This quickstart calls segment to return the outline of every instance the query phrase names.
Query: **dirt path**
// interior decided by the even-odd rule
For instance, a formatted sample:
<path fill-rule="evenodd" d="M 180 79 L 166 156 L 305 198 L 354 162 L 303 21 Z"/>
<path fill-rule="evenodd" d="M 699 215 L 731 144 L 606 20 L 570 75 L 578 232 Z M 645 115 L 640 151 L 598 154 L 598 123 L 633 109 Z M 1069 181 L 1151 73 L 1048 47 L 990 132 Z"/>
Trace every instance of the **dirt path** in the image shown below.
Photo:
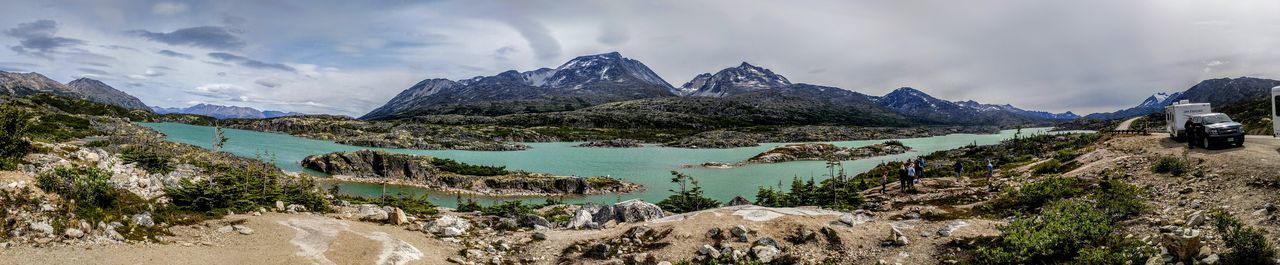
<path fill-rule="evenodd" d="M 1140 116 L 1141 117 L 1137 117 L 1126 120 L 1120 123 L 1115 129 L 1116 130 L 1130 130 L 1132 123 L 1138 120 L 1144 118 Z"/>
<path fill-rule="evenodd" d="M 314 215 L 269 213 L 261 216 L 235 215 L 214 222 L 208 227 L 203 225 L 174 227 L 174 242 L 170 244 L 129 244 L 82 246 L 59 246 L 47 248 L 19 247 L 0 251 L 0 264 L 259 264 L 447 264 L 446 258 L 457 252 L 456 248 L 422 233 L 409 231 L 402 228 L 355 221 L 348 221 Z M 255 231 L 249 235 L 242 235 L 235 232 L 226 233 L 215 231 L 226 221 L 245 219 L 243 225 Z"/>

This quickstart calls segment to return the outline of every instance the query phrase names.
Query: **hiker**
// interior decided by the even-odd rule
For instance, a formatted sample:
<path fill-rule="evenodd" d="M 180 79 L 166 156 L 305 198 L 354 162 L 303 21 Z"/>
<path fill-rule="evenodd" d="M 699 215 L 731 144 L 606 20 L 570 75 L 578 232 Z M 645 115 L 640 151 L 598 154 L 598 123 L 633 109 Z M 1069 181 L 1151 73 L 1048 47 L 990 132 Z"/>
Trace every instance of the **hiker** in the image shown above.
<path fill-rule="evenodd" d="M 990 191 L 993 187 L 992 179 L 994 174 L 994 167 L 990 159 L 987 160 L 988 163 L 987 166 L 988 172 L 988 176 L 987 180 L 988 184 L 988 188 Z"/>
<path fill-rule="evenodd" d="M 886 193 L 886 188 L 888 181 L 888 172 L 882 172 L 882 176 L 880 182 L 881 186 L 881 190 L 880 192 L 882 195 Z"/>
<path fill-rule="evenodd" d="M 914 166 L 909 166 L 908 164 L 907 169 L 907 179 L 908 177 L 907 185 L 910 189 L 914 189 L 914 181 L 916 180 L 917 172 Z"/>
<path fill-rule="evenodd" d="M 963 164 L 961 161 L 957 160 L 953 166 L 956 173 L 956 177 L 958 181 L 962 176 L 963 168 Z"/>
<path fill-rule="evenodd" d="M 925 177 L 925 171 L 926 163 L 924 158 L 922 157 L 917 158 L 918 168 L 917 172 L 919 177 L 918 179 L 921 179 Z"/>

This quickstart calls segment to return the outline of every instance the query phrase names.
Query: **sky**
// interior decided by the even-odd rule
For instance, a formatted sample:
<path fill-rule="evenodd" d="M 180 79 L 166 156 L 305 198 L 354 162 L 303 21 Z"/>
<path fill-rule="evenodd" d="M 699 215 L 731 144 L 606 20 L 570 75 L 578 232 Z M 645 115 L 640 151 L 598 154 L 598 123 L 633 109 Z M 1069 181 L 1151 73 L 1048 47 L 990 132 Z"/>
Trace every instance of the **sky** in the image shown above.
<path fill-rule="evenodd" d="M 0 71 L 38 72 L 64 83 L 82 77 L 99 79 L 154 106 L 183 107 L 200 103 L 245 106 L 261 109 L 361 116 L 422 79 L 435 78 L 462 79 L 507 71 L 555 67 L 576 56 L 616 51 L 646 64 L 669 83 L 679 86 L 698 74 L 735 66 L 744 61 L 773 70 L 794 82 L 838 87 L 877 96 L 901 87 L 913 87 L 940 98 L 1004 104 L 1045 111 L 1106 112 L 1133 106 L 1155 92 L 1183 91 L 1203 79 L 1247 76 L 1280 79 L 1280 0 L 1204 1 L 1177 0 L 1141 1 L 948 1 L 751 1 L 738 0 L 572 1 L 301 1 L 279 0 L 240 1 L 6 0 L 0 18 Z"/>

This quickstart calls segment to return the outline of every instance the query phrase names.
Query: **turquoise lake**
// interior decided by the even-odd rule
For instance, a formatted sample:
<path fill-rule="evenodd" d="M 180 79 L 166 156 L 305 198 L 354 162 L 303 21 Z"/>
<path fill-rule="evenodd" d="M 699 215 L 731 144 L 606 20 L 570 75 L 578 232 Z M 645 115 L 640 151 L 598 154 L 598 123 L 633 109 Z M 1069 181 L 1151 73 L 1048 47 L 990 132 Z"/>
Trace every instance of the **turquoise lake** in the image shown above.
<path fill-rule="evenodd" d="M 565 201 L 570 203 L 591 202 L 612 203 L 617 201 L 638 198 L 655 203 L 671 194 L 670 171 L 675 170 L 691 175 L 700 182 L 707 196 L 725 202 L 738 195 L 753 201 L 758 186 L 788 185 L 793 177 L 824 179 L 827 172 L 824 161 L 801 161 L 771 164 L 758 164 L 729 169 L 685 168 L 681 166 L 709 162 L 735 162 L 747 159 L 768 149 L 786 143 L 763 143 L 759 146 L 727 149 L 691 149 L 662 147 L 654 145 L 638 148 L 587 148 L 575 147 L 579 142 L 526 143 L 533 148 L 521 151 L 476 151 L 370 148 L 338 144 L 330 141 L 316 140 L 281 134 L 232 129 L 223 129 L 228 140 L 222 150 L 240 156 L 254 158 L 256 154 L 268 151 L 275 154 L 277 166 L 288 171 L 304 171 L 299 162 L 307 156 L 334 152 L 368 149 L 399 153 L 443 157 L 474 164 L 504 165 L 508 168 L 561 175 L 592 176 L 611 176 L 644 185 L 646 190 L 630 194 L 565 197 Z M 884 161 L 902 160 L 936 151 L 958 148 L 968 144 L 989 145 L 1014 136 L 1017 130 L 1004 130 L 997 134 L 956 134 L 932 137 L 897 139 L 914 150 L 904 154 L 844 162 L 844 167 L 850 176 L 863 172 Z M 210 148 L 214 127 L 169 123 L 141 123 L 166 135 L 169 141 Z M 454 207 L 457 203 L 454 195 L 415 187 L 387 186 L 387 194 L 427 194 L 433 202 L 446 207 Z M 343 193 L 376 197 L 382 193 L 383 185 L 354 183 L 328 183 L 339 187 Z M 543 202 L 543 197 L 477 197 L 472 197 L 483 204 L 516 199 L 539 203 Z M 856 147 L 883 142 L 888 139 L 828 142 L 839 146 Z M 1022 129 L 1024 135 L 1047 133 L 1051 128 Z"/>

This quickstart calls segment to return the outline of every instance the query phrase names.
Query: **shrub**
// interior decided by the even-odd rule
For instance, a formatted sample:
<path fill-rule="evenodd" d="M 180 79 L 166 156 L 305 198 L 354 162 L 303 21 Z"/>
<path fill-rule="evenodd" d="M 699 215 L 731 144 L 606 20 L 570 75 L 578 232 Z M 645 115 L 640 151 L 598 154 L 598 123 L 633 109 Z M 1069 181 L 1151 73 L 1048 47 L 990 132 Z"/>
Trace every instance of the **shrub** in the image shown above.
<path fill-rule="evenodd" d="M 1271 264 L 1276 255 L 1275 251 L 1265 237 L 1265 232 L 1259 229 L 1245 226 L 1237 219 L 1221 209 L 1215 209 L 1211 214 L 1215 228 L 1222 237 L 1224 245 L 1232 251 L 1224 255 L 1223 264 Z"/>
<path fill-rule="evenodd" d="M 1168 173 L 1174 176 L 1181 176 L 1187 173 L 1189 167 L 1185 161 L 1176 157 L 1169 157 L 1165 156 L 1158 159 L 1152 167 L 1152 171 L 1156 173 Z"/>
<path fill-rule="evenodd" d="M 782 207 L 815 206 L 837 210 L 855 210 L 866 202 L 859 192 L 864 188 L 865 184 L 839 182 L 832 179 L 823 180 L 820 184 L 815 184 L 813 180 L 803 182 L 794 177 L 790 192 L 778 190 L 768 187 L 759 187 L 756 196 L 755 205 L 770 207 Z"/>
<path fill-rule="evenodd" d="M 1032 167 L 1033 173 L 1038 175 L 1062 173 L 1066 171 L 1066 167 L 1062 163 L 1055 159 L 1051 159 L 1044 162 L 1038 164 Z"/>
<path fill-rule="evenodd" d="M 456 174 L 478 176 L 492 176 L 505 175 L 510 173 L 505 168 L 505 166 L 495 166 L 473 165 L 468 164 L 445 158 L 435 158 L 430 162 L 442 171 L 456 173 Z"/>
<path fill-rule="evenodd" d="M 1071 198 L 1086 194 L 1086 189 L 1089 184 L 1087 181 L 1076 178 L 1050 177 L 1043 180 L 1026 184 L 1021 189 L 1008 191 L 984 206 L 987 210 L 998 211 L 1003 211 L 1006 213 L 1024 212 L 1039 208 L 1050 202 L 1062 199 Z"/>
<path fill-rule="evenodd" d="M 456 211 L 461 212 L 478 212 L 484 210 L 484 207 L 477 202 L 469 199 L 465 202 L 459 203 L 458 207 L 457 207 Z"/>
<path fill-rule="evenodd" d="M 888 140 L 883 143 L 883 144 L 887 145 L 896 146 L 905 146 L 901 141 L 897 140 Z"/>
<path fill-rule="evenodd" d="M 6 107 L 0 107 L 0 170 L 12 170 L 16 168 L 21 158 L 32 150 L 32 146 L 26 139 L 28 130 L 30 125 L 30 115 L 23 111 L 14 108 Z"/>
<path fill-rule="evenodd" d="M 175 207 L 185 210 L 217 215 L 229 210 L 242 212 L 254 210 L 258 207 L 271 206 L 278 200 L 288 204 L 299 204 L 312 211 L 323 212 L 330 209 L 323 191 L 316 186 L 313 179 L 305 177 L 288 177 L 270 169 L 251 167 L 241 167 L 224 164 L 204 165 L 207 172 L 218 172 L 222 174 L 211 176 L 209 180 L 193 181 L 184 178 L 177 186 L 165 189 Z"/>
<path fill-rule="evenodd" d="M 171 158 L 169 156 L 160 154 L 148 148 L 133 146 L 124 150 L 121 154 L 121 158 L 125 163 L 132 164 L 151 173 L 166 174 L 172 171 L 173 167 L 170 163 Z"/>
<path fill-rule="evenodd" d="M 530 204 L 525 204 L 519 200 L 515 200 L 509 201 L 492 205 L 481 210 L 485 215 L 489 215 L 513 218 L 533 213 L 536 205 Z"/>
<path fill-rule="evenodd" d="M 114 188 L 109 184 L 110 174 L 104 171 L 94 168 L 77 167 L 73 168 L 59 167 L 53 171 L 39 175 L 37 179 L 37 186 L 46 192 L 59 194 L 65 199 L 72 199 L 78 203 L 100 207 L 109 206 L 113 201 L 110 193 Z"/>
<path fill-rule="evenodd" d="M 94 140 L 84 144 L 84 147 L 89 148 L 97 148 L 106 147 L 112 144 L 108 141 L 104 140 Z"/>

